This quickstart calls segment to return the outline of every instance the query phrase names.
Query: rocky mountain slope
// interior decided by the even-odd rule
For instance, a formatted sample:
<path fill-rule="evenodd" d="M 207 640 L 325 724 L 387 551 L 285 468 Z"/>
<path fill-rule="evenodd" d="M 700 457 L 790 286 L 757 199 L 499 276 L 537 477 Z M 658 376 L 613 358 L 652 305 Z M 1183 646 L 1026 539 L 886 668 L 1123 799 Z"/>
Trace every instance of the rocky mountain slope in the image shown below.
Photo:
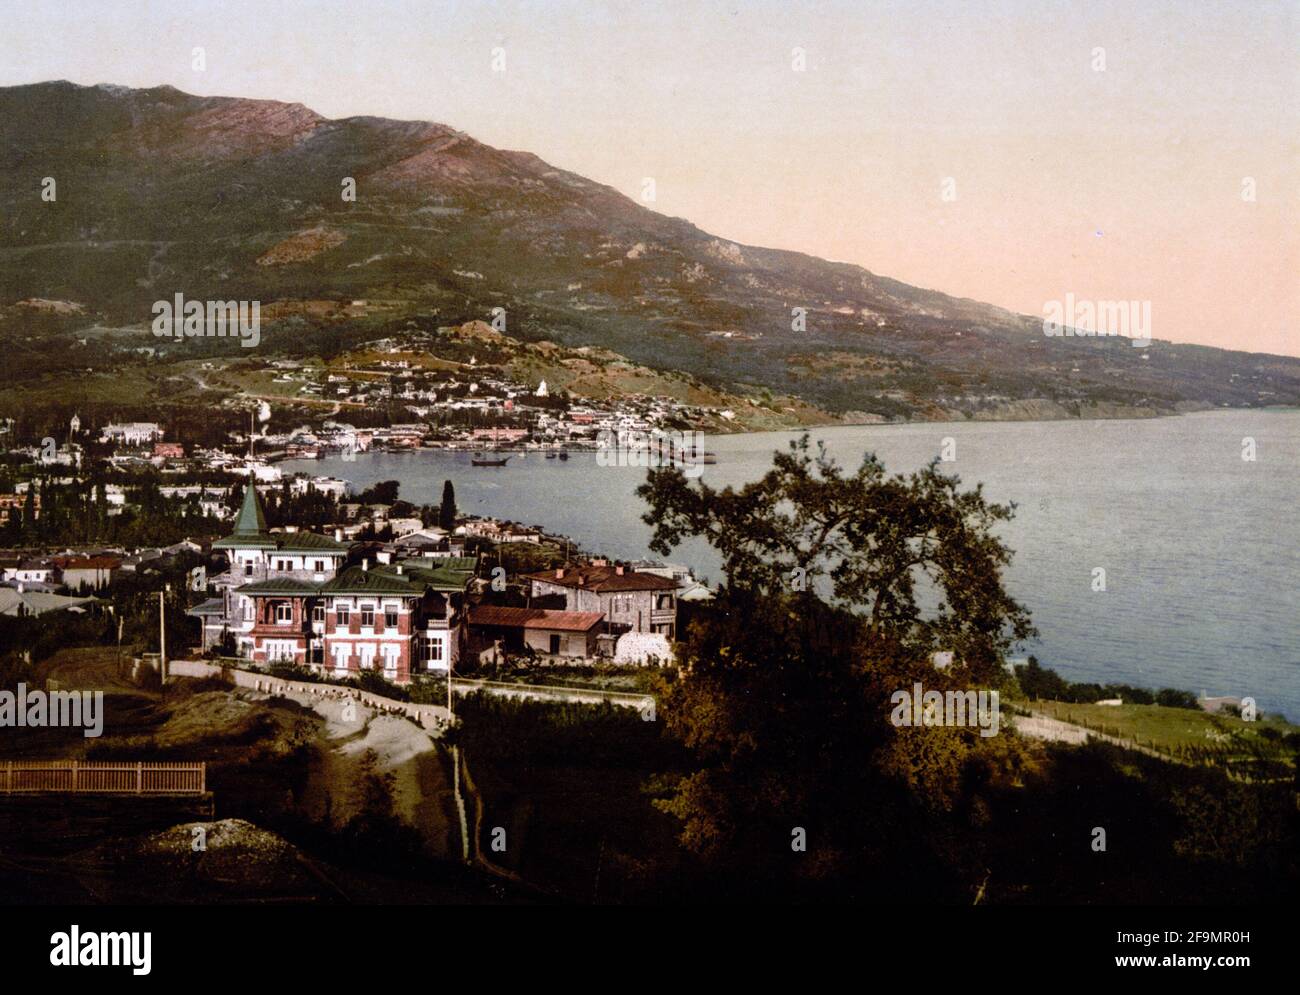
<path fill-rule="evenodd" d="M 847 418 L 1058 417 L 1157 413 L 1207 406 L 1300 403 L 1300 360 L 1157 342 L 1147 350 L 1120 339 L 1046 338 L 1040 319 L 906 285 L 856 267 L 791 252 L 735 244 L 645 208 L 611 189 L 521 152 L 494 149 L 444 125 L 366 117 L 329 120 L 298 104 L 189 95 L 172 88 L 135 89 L 54 82 L 0 89 L 0 305 L 6 305 L 0 336 L 30 339 L 32 309 L 11 305 L 37 298 L 80 305 L 85 324 L 145 325 L 154 301 L 182 293 L 190 299 L 381 301 L 387 316 L 422 315 L 457 324 L 504 308 L 507 334 L 526 340 L 601 346 L 655 368 L 681 370 L 728 389 L 794 395 Z M 273 351 L 309 319 L 269 321 L 260 349 Z M 41 197 L 45 177 L 56 182 L 53 201 Z"/>

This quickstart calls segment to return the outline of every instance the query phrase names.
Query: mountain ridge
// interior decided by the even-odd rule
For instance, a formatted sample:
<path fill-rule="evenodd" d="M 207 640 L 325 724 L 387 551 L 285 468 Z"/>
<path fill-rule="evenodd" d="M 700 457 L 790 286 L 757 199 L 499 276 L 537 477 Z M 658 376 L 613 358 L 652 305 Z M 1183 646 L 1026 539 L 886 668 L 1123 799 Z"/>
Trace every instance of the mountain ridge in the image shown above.
<path fill-rule="evenodd" d="M 377 298 L 455 323 L 505 309 L 511 336 L 607 348 L 647 365 L 683 371 L 729 388 L 796 395 L 833 413 L 862 412 L 880 418 L 983 417 L 1008 404 L 1041 400 L 1081 412 L 1105 403 L 1162 413 L 1195 407 L 1300 403 L 1300 360 L 1158 341 L 1150 350 L 1134 349 L 1126 339 L 1046 338 L 1041 320 L 986 303 L 913 286 L 849 263 L 719 238 L 684 219 L 659 214 L 610 187 L 548 163 L 529 151 L 496 149 L 449 125 L 366 116 L 329 119 L 298 102 L 191 95 L 168 85 L 143 89 L 53 81 L 0 89 L 0 305 L 31 298 L 75 300 L 111 323 L 143 323 L 159 294 L 264 300 Z M 54 203 L 39 198 L 43 177 L 58 181 Z M 341 197 L 346 179 L 355 181 L 355 203 Z M 299 247 L 260 261 L 294 238 Z"/>

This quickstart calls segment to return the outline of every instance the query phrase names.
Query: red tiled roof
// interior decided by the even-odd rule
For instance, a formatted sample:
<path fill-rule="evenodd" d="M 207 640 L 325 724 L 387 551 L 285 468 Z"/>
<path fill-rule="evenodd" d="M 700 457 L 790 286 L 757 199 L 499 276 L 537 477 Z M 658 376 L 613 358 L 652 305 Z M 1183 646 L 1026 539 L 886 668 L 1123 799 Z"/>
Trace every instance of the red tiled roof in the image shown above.
<path fill-rule="evenodd" d="M 578 589 L 592 590 L 598 593 L 645 590 L 673 590 L 679 587 L 677 581 L 657 575 L 625 569 L 623 573 L 618 573 L 616 567 L 583 565 L 579 567 L 566 567 L 562 577 L 556 577 L 556 570 L 533 573 L 524 575 L 526 579 Z"/>
<path fill-rule="evenodd" d="M 510 627 L 585 632 L 597 625 L 604 617 L 603 612 L 581 612 L 546 609 L 536 609 L 490 605 L 477 605 L 470 610 L 469 625 Z"/>

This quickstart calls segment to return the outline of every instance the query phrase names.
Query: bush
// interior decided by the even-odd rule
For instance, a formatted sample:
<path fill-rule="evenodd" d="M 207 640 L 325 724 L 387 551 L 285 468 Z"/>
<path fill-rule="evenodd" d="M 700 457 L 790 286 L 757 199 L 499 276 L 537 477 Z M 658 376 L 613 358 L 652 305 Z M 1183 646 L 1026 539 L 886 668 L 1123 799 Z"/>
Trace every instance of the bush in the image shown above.
<path fill-rule="evenodd" d="M 1166 707 L 1194 709 L 1199 709 L 1199 703 L 1195 695 L 1191 692 L 1168 688 L 1164 688 L 1156 693 L 1156 703 Z"/>
<path fill-rule="evenodd" d="M 315 671 L 307 667 L 284 661 L 272 662 L 265 671 L 272 676 L 283 679 L 318 683 L 322 683 L 322 677 Z"/>
<path fill-rule="evenodd" d="M 1127 704 L 1149 705 L 1156 704 L 1168 707 L 1199 709 L 1199 702 L 1193 693 L 1182 690 L 1167 688 L 1156 691 L 1124 684 L 1071 683 L 1050 669 L 1041 667 L 1035 657 L 1030 656 L 1027 665 L 1015 667 L 1015 673 L 1021 690 L 1030 700 L 1047 699 L 1079 704 L 1091 704 L 1101 700 L 1118 698 Z"/>

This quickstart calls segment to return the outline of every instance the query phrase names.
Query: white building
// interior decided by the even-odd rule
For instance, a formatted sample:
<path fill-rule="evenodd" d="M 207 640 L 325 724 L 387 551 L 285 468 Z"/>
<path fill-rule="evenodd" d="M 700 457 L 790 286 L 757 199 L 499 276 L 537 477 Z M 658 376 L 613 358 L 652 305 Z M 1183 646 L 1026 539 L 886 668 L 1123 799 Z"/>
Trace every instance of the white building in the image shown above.
<path fill-rule="evenodd" d="M 128 445 L 138 446 L 161 440 L 164 435 L 164 431 L 157 423 L 143 422 L 133 422 L 129 423 L 114 423 L 106 424 L 101 431 L 101 442 L 117 442 Z"/>

